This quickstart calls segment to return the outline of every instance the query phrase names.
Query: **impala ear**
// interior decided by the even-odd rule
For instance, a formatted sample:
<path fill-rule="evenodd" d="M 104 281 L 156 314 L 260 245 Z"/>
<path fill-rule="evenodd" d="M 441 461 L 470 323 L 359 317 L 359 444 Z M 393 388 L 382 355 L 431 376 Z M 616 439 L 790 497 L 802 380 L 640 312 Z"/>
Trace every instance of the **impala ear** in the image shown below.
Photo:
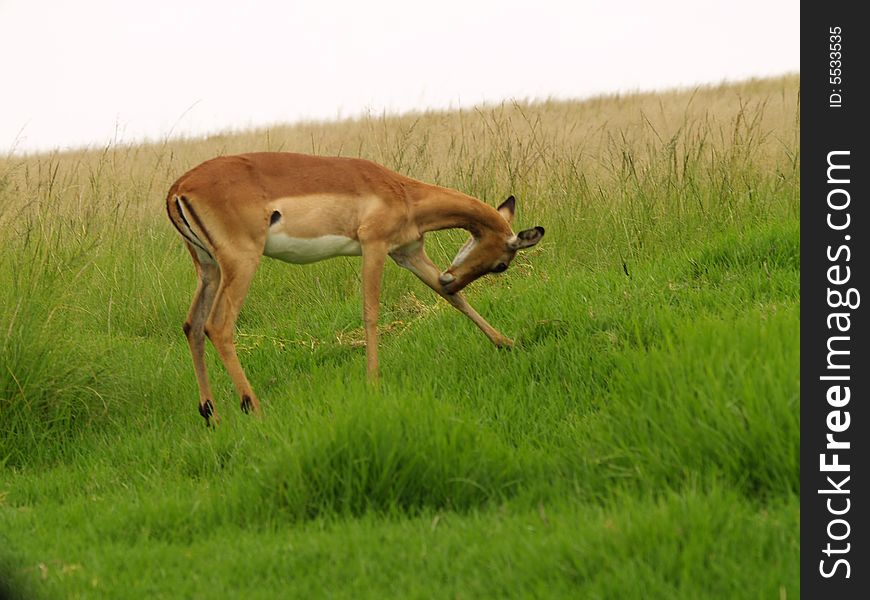
<path fill-rule="evenodd" d="M 543 227 L 538 226 L 533 228 L 521 231 L 508 242 L 509 249 L 514 250 L 518 250 L 531 247 L 538 243 L 544 235 L 545 231 Z"/>
<path fill-rule="evenodd" d="M 511 194 L 504 202 L 499 205 L 497 209 L 504 219 L 510 224 L 513 218 L 515 210 L 515 197 Z"/>

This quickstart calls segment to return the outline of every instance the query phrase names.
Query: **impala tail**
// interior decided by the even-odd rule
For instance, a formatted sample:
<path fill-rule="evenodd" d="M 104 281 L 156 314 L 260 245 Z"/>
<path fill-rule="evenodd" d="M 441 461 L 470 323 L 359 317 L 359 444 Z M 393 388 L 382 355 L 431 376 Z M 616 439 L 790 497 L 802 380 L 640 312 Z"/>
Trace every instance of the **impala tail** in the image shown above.
<path fill-rule="evenodd" d="M 186 196 L 182 194 L 171 192 L 167 198 L 167 210 L 169 218 L 182 237 L 195 248 L 205 253 L 210 258 L 214 259 L 213 243 L 211 237 Z"/>

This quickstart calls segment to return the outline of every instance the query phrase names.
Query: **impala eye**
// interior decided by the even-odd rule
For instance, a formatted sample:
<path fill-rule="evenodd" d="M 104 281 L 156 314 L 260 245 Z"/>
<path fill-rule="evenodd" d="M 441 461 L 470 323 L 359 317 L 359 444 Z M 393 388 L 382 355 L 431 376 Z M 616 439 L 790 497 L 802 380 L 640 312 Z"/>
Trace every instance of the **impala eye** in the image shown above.
<path fill-rule="evenodd" d="M 500 263 L 494 268 L 492 270 L 493 273 L 500 273 L 505 271 L 508 267 L 507 263 L 501 262 L 503 263 Z"/>

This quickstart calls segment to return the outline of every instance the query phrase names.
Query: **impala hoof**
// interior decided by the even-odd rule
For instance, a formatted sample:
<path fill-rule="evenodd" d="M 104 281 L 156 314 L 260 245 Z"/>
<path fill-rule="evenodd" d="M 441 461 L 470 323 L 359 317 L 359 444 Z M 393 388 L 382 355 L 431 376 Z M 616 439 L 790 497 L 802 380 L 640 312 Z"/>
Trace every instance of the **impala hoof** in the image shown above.
<path fill-rule="evenodd" d="M 508 338 L 503 338 L 495 343 L 496 347 L 500 349 L 504 349 L 509 350 L 514 347 L 514 342 Z"/>
<path fill-rule="evenodd" d="M 251 398 L 246 394 L 242 396 L 240 405 L 242 411 L 246 414 L 250 413 L 253 409 L 253 403 Z"/>
<path fill-rule="evenodd" d="M 209 399 L 199 405 L 199 412 L 206 422 L 207 427 L 211 425 L 211 418 L 214 414 L 214 406 L 211 399 Z"/>

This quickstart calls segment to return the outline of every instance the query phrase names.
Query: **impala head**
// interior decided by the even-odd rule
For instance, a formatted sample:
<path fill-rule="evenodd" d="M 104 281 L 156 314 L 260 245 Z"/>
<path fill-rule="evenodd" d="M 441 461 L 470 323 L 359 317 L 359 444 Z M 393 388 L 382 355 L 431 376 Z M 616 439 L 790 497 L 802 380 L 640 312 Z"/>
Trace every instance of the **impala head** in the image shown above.
<path fill-rule="evenodd" d="M 439 275 L 439 282 L 446 293 L 451 294 L 456 293 L 480 277 L 489 273 L 500 273 L 506 270 L 519 250 L 531 247 L 538 243 L 544 234 L 544 228 L 539 226 L 521 231 L 517 234 L 513 233 L 510 226 L 515 212 L 515 198 L 511 196 L 498 207 L 497 211 L 505 221 L 506 227 L 483 231 L 471 237 L 459 251 L 449 268 Z"/>

